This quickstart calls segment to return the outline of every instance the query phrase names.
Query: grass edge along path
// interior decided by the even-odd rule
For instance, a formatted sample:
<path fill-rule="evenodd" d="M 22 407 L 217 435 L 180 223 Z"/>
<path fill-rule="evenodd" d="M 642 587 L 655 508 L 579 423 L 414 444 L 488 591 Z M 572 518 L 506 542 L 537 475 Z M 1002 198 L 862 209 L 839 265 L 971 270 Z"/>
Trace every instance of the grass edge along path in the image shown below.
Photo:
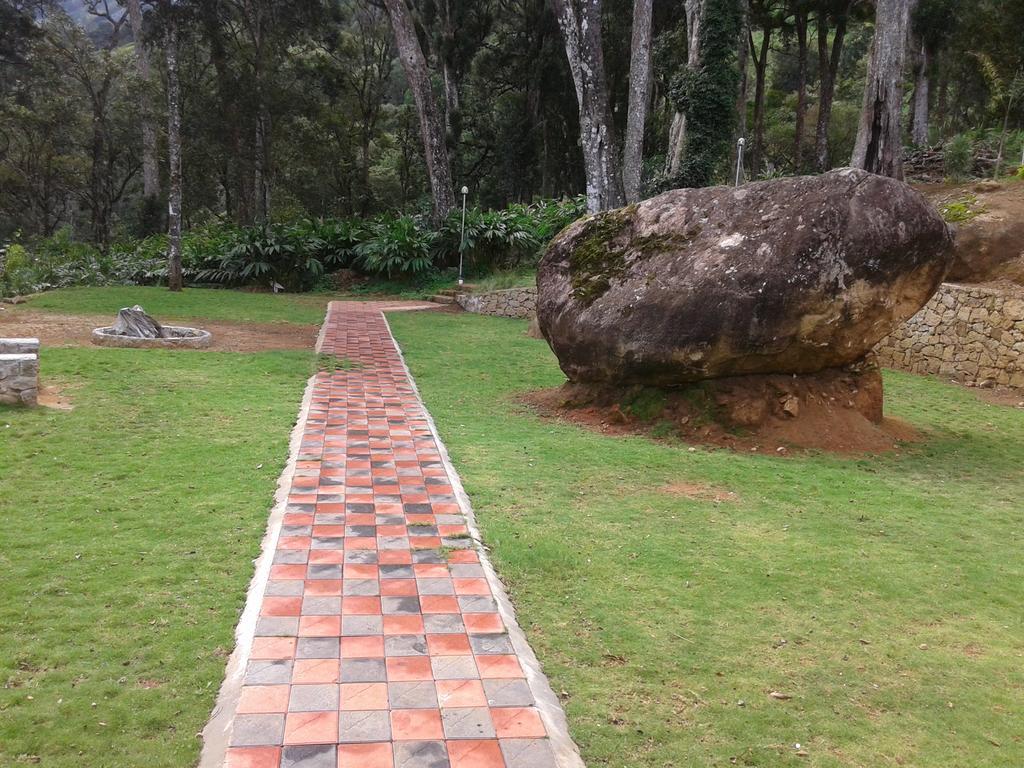
<path fill-rule="evenodd" d="M 198 737 L 217 695 L 278 478 L 287 458 L 289 436 L 307 379 L 316 364 L 312 351 L 250 354 L 73 348 L 43 350 L 47 382 L 64 384 L 76 407 L 70 412 L 0 408 L 0 765 L 180 768 L 194 764 L 201 746 Z"/>
<path fill-rule="evenodd" d="M 515 402 L 517 392 L 558 385 L 563 378 L 545 344 L 524 337 L 525 323 L 477 316 L 426 313 L 418 316 L 391 314 L 388 319 L 474 505 L 485 542 L 517 608 L 521 624 L 565 706 L 573 736 L 590 768 L 659 768 L 684 765 L 992 767 L 1024 764 L 1024 664 L 1022 532 L 1024 528 L 1024 412 L 980 402 L 971 391 L 907 374 L 886 373 L 887 411 L 926 432 L 928 440 L 889 455 L 846 458 L 811 453 L 785 458 L 708 450 L 635 437 L 611 437 L 539 419 Z M 735 500 L 720 503 L 675 492 L 684 484 L 734 492 Z"/>

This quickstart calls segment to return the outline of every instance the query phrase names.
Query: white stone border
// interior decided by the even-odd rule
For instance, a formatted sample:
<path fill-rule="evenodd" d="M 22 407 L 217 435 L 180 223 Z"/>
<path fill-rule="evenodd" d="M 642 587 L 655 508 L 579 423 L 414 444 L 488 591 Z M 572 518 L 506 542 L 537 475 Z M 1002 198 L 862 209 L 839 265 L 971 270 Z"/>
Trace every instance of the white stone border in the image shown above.
<path fill-rule="evenodd" d="M 566 717 L 560 703 L 516 618 L 515 610 L 502 583 L 486 553 L 470 500 L 440 436 L 430 411 L 426 406 L 413 376 L 407 365 L 400 346 L 394 336 L 386 313 L 382 312 L 388 332 L 406 374 L 424 414 L 462 512 L 466 518 L 470 534 L 477 548 L 485 575 L 507 629 L 514 649 L 523 667 L 541 717 L 544 721 L 559 768 L 586 768 L 577 747 L 571 738 Z"/>

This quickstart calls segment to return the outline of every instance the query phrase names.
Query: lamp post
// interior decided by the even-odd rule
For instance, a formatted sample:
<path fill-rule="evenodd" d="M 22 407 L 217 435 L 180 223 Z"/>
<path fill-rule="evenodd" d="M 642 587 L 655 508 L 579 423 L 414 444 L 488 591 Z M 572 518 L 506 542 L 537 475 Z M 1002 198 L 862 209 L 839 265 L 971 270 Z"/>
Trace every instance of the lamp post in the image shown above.
<path fill-rule="evenodd" d="M 745 138 L 740 137 L 737 142 L 737 162 L 735 180 L 735 186 L 740 186 L 742 178 L 743 166 L 743 157 L 745 142 Z"/>
<path fill-rule="evenodd" d="M 463 268 L 464 258 L 465 236 L 466 207 L 469 190 L 468 186 L 461 187 L 461 193 L 463 197 L 460 249 L 459 273 L 458 282 L 459 287 L 463 285 Z"/>

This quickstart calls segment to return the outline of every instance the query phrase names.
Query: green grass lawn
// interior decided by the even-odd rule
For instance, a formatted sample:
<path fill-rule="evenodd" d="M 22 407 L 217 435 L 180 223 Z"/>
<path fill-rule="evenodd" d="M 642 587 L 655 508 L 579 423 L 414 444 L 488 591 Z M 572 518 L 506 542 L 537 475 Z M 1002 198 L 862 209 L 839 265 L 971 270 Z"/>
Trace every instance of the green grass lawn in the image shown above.
<path fill-rule="evenodd" d="M 287 457 L 288 440 L 306 379 L 315 365 L 313 352 L 247 354 L 66 348 L 42 350 L 44 384 L 63 383 L 76 408 L 71 412 L 0 408 L 0 767 L 36 763 L 49 768 L 182 768 L 195 764 L 200 746 L 198 735 L 208 717 L 218 690 L 278 476 Z M 224 292 L 187 291 L 182 298 L 144 289 L 144 305 L 158 315 L 201 316 L 260 320 L 287 319 L 316 322 L 320 311 L 302 301 Z M 139 289 L 63 291 L 34 299 L 32 304 L 76 312 L 108 312 L 139 296 Z"/>
<path fill-rule="evenodd" d="M 318 324 L 322 322 L 328 301 L 337 297 L 326 294 L 285 294 L 253 293 L 232 290 L 189 288 L 180 293 L 173 293 L 162 287 L 127 286 L 67 288 L 39 294 L 30 298 L 26 305 L 30 309 L 46 310 L 68 314 L 90 314 L 114 316 L 120 308 L 140 303 L 148 313 L 161 320 L 202 318 L 207 320 L 240 322 Z"/>
<path fill-rule="evenodd" d="M 486 542 L 518 608 L 520 620 L 565 706 L 573 735 L 590 767 L 655 768 L 694 766 L 1020 766 L 1024 758 L 1024 411 L 980 403 L 971 391 L 908 375 L 886 375 L 888 414 L 910 421 L 928 435 L 927 441 L 881 457 L 841 458 L 822 454 L 782 458 L 653 442 L 639 437 L 614 438 L 533 417 L 514 401 L 517 392 L 558 385 L 563 379 L 545 343 L 524 337 L 525 323 L 466 315 L 395 314 L 389 319 L 476 508 Z M 665 485 L 702 483 L 737 494 L 737 501 L 717 504 L 665 493 Z"/>

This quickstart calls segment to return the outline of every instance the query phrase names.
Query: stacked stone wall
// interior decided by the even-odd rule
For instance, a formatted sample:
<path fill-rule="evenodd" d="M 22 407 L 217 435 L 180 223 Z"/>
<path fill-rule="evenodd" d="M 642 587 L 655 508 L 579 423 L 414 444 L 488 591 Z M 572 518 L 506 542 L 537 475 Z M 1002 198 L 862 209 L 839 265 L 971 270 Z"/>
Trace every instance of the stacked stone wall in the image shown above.
<path fill-rule="evenodd" d="M 537 296 L 537 289 L 533 286 L 529 286 L 476 294 L 467 293 L 459 294 L 456 298 L 457 303 L 465 310 L 473 313 L 512 318 L 530 318 L 536 314 Z"/>
<path fill-rule="evenodd" d="M 38 357 L 39 343 L 38 339 L 0 339 L 0 403 L 13 404 L 36 405 L 38 397 L 38 386 L 39 364 Z"/>
<path fill-rule="evenodd" d="M 1024 294 L 974 285 L 944 284 L 923 309 L 878 344 L 876 351 L 882 365 L 916 373 L 948 376 L 962 383 L 1024 387 Z"/>

